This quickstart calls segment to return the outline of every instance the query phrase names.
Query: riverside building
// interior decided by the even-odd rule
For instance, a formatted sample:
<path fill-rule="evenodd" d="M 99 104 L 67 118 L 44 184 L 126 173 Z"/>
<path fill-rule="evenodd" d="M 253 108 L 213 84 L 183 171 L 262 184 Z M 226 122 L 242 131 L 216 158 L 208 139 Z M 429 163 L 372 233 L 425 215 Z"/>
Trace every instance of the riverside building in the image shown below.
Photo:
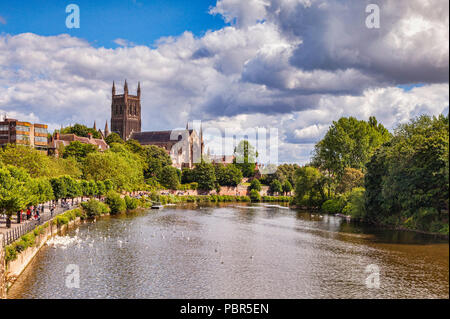
<path fill-rule="evenodd" d="M 48 143 L 48 126 L 44 124 L 33 124 L 29 122 L 24 122 L 14 119 L 4 118 L 0 123 L 0 145 L 9 144 L 7 143 L 22 145 L 27 145 L 45 153 L 47 153 Z"/>

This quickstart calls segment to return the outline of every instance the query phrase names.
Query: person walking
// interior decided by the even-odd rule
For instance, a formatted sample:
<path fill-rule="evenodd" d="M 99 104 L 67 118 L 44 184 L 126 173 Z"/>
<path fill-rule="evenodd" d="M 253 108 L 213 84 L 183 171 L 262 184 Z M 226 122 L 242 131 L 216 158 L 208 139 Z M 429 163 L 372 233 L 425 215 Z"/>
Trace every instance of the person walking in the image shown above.
<path fill-rule="evenodd" d="M 29 207 L 28 206 L 26 214 L 27 215 L 27 219 L 28 221 L 31 217 L 31 211 Z"/>
<path fill-rule="evenodd" d="M 52 204 L 50 209 L 51 217 L 53 217 L 53 214 L 55 209 L 55 205 L 53 204 Z"/>

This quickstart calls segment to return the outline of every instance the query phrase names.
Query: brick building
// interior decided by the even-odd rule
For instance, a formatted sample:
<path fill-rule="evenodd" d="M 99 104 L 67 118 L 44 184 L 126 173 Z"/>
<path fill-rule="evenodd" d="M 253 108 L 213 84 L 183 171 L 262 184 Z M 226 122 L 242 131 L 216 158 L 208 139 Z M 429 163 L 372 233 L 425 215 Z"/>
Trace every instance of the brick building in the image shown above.
<path fill-rule="evenodd" d="M 63 147 L 68 146 L 72 142 L 76 141 L 80 142 L 84 144 L 89 144 L 93 145 L 97 147 L 99 151 L 104 151 L 109 148 L 108 144 L 102 139 L 93 138 L 92 133 L 87 137 L 81 137 L 74 134 L 60 134 L 59 132 L 55 132 L 48 143 L 48 151 L 49 155 L 53 155 L 57 157 L 59 156 L 60 151 Z"/>
<path fill-rule="evenodd" d="M 13 119 L 6 118 L 2 121 L 0 121 L 0 145 L 11 143 L 11 144 L 26 145 L 33 147 L 42 152 L 47 152 L 48 144 L 48 126 L 44 124 L 33 124 L 29 122 L 24 122 Z"/>

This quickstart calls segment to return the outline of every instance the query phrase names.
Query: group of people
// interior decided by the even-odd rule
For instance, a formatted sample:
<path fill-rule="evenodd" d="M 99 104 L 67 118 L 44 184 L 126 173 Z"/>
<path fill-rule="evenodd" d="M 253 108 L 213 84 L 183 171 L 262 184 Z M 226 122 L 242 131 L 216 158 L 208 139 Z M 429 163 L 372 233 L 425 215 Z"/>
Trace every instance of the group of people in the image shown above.
<path fill-rule="evenodd" d="M 44 212 L 44 204 L 39 204 L 36 206 L 31 206 L 26 209 L 26 211 L 22 210 L 21 211 L 17 213 L 17 222 L 19 223 L 24 220 L 35 220 L 40 221 L 41 217 L 41 216 Z M 51 203 L 50 205 L 49 203 L 49 209 L 52 217 L 57 206 L 55 204 Z"/>

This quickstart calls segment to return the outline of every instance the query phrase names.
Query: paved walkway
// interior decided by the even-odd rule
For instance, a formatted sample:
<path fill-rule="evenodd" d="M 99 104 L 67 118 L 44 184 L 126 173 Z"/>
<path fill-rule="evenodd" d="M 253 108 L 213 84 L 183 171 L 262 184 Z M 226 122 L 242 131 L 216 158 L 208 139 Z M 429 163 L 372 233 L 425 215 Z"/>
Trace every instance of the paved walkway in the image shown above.
<path fill-rule="evenodd" d="M 35 219 L 26 220 L 22 220 L 21 224 L 17 223 L 17 215 L 13 213 L 11 220 L 11 228 L 7 228 L 6 225 L 6 218 L 4 215 L 0 215 L 0 233 L 6 234 L 6 233 L 15 228 L 28 223 L 35 223 Z M 51 213 L 48 204 L 46 204 L 44 208 L 44 213 L 41 213 L 41 219 L 47 220 L 51 218 Z M 59 205 L 57 205 L 53 214 L 53 216 L 55 216 L 69 209 L 65 208 L 64 208 Z M 75 207 L 70 205 L 70 209 L 74 208 Z M 68 202 L 71 204 L 71 201 Z"/>

